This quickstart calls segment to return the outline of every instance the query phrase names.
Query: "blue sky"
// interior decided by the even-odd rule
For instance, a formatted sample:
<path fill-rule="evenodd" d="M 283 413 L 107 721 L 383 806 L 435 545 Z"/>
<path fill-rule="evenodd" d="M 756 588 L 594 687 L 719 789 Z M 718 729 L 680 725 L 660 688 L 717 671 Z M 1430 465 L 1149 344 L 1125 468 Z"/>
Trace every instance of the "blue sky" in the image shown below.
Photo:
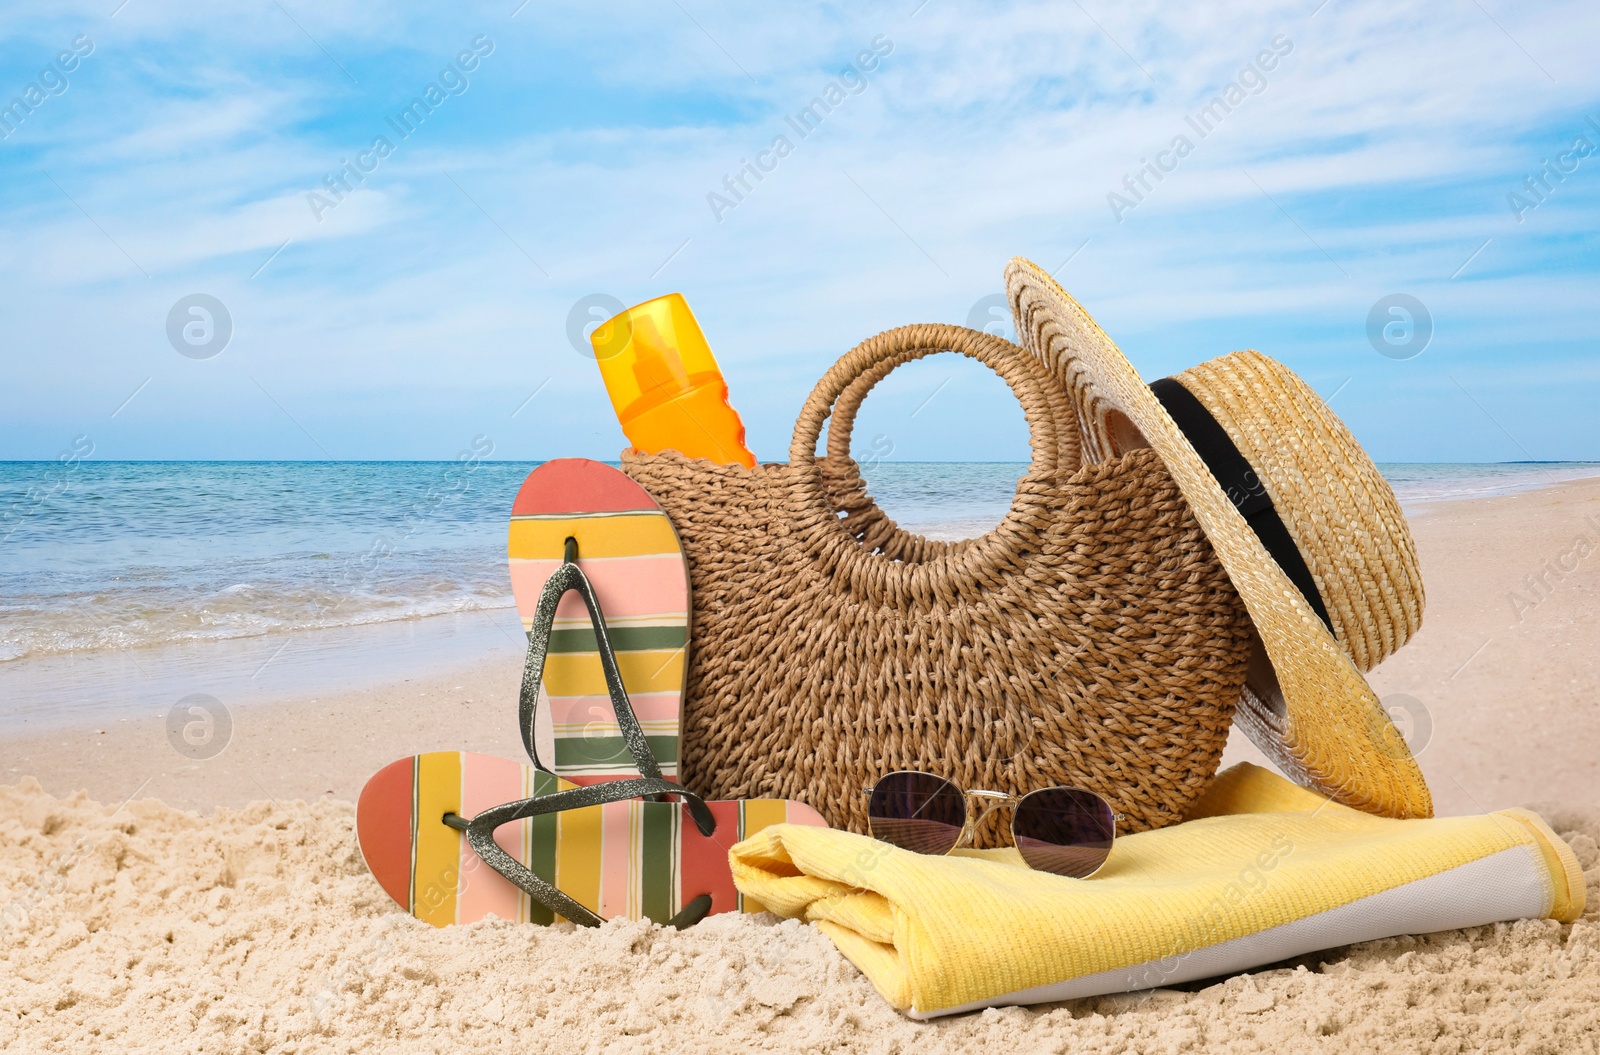
<path fill-rule="evenodd" d="M 0 458 L 52 457 L 87 435 L 97 458 L 449 458 L 484 435 L 500 457 L 614 456 L 623 444 L 594 367 L 567 339 L 574 305 L 594 293 L 628 304 L 680 289 L 702 319 L 760 457 L 784 458 L 795 413 L 817 376 L 852 343 L 903 322 L 980 320 L 1009 256 L 1026 255 L 1054 271 L 1151 379 L 1242 346 L 1273 354 L 1308 378 L 1380 460 L 1599 459 L 1600 305 L 1600 16 L 1591 4 L 1298 2 L 1206 13 L 1153 4 L 860 5 L 805 8 L 677 2 L 625 5 L 250 2 L 208 9 L 156 0 L 11 8 L 0 31 L 0 106 L 34 86 L 34 105 L 0 142 L 0 324 Z M 886 437 L 904 459 L 1025 457 L 1025 427 L 1002 382 L 941 356 L 895 373 L 869 403 L 856 434 Z M 174 304 L 196 292 L 218 298 L 233 321 L 229 344 L 211 359 L 178 355 L 166 329 Z M 1427 348 L 1408 360 L 1380 355 L 1367 331 L 1372 307 L 1390 293 L 1418 298 L 1433 321 Z M 882 56 L 807 137 L 786 123 L 875 42 Z M 793 148 L 731 210 L 707 195 L 782 134 Z M 331 209 L 307 197 L 382 135 L 393 149 Z M 1108 196 L 1180 135 L 1193 147 L 1131 209 Z M 444 85 L 438 108 L 406 138 L 388 122 L 432 83 Z M 1187 121 L 1233 82 L 1248 90 L 1203 139 Z M 1514 200 L 1548 158 L 1573 168 L 1519 215 Z M 45 73 L 76 40 L 81 54 L 70 72 Z M 440 75 L 477 42 L 474 69 Z"/>

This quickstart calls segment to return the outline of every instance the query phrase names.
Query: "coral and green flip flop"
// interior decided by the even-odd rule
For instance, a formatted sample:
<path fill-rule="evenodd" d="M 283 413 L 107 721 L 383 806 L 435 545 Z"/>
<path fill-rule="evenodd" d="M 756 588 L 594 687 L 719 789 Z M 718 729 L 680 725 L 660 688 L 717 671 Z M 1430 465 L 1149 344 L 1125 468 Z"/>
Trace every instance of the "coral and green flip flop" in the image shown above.
<path fill-rule="evenodd" d="M 579 563 L 605 615 L 606 630 L 633 708 L 664 778 L 677 778 L 679 718 L 687 668 L 689 585 L 684 555 L 672 523 L 643 487 L 615 468 L 585 459 L 560 459 L 544 463 L 528 475 L 513 502 L 508 548 L 511 583 L 525 631 L 531 632 L 541 591 L 566 560 L 568 539 L 575 540 Z M 597 657 L 596 635 L 584 603 L 575 591 L 564 596 L 556 610 L 544 671 L 543 698 L 550 715 L 534 742 L 524 741 L 535 764 L 581 786 L 635 774 Z"/>
<path fill-rule="evenodd" d="M 538 923 L 566 919 L 591 926 L 617 915 L 685 926 L 713 912 L 762 909 L 734 890 L 726 852 L 736 842 L 775 822 L 826 826 L 820 814 L 805 804 L 780 800 L 706 803 L 668 778 L 676 775 L 679 714 L 687 656 L 688 578 L 671 522 L 643 489 L 616 469 L 588 460 L 565 459 L 543 464 L 527 477 L 514 506 L 510 547 L 513 587 L 530 641 L 519 704 L 521 734 L 534 767 L 467 752 L 435 752 L 393 762 L 368 781 L 358 801 L 357 828 L 363 855 L 381 886 L 414 916 L 436 925 L 472 922 L 490 915 Z M 540 740 L 552 745 L 553 767 L 543 765 Z M 541 736 L 541 701 L 555 714 Z M 622 612 L 611 624 L 604 613 L 614 606 Z"/>
<path fill-rule="evenodd" d="M 775 823 L 824 824 L 817 812 L 802 804 L 777 800 L 707 802 L 717 827 L 711 836 L 701 835 L 682 804 L 634 800 L 539 815 L 498 827 L 493 839 L 513 860 L 548 881 L 602 919 L 622 916 L 671 923 L 700 897 L 709 895 L 708 913 L 763 911 L 761 904 L 736 892 L 727 853 L 737 841 Z M 462 752 L 436 752 L 395 761 L 373 776 L 362 793 L 358 814 L 361 848 L 375 879 L 394 900 L 420 919 L 438 926 L 473 922 L 491 915 L 518 922 L 551 923 L 559 915 L 492 869 L 473 850 L 465 833 L 440 821 L 446 813 L 468 818 L 501 804 L 577 787 L 544 771 L 496 757 Z"/>

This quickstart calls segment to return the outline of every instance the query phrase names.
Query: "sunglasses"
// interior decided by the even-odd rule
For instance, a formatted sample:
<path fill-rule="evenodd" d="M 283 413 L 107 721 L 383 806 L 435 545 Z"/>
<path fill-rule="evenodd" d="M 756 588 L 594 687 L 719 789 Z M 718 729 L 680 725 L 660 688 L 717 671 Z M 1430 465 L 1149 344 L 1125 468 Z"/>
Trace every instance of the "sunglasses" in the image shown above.
<path fill-rule="evenodd" d="M 917 853 L 942 856 L 964 844 L 989 813 L 1008 804 L 1013 807 L 1012 834 L 1016 849 L 1031 868 L 1073 878 L 1085 878 L 1096 872 L 1108 858 L 1115 836 L 1116 814 L 1107 800 L 1095 793 L 1077 788 L 1053 787 L 1036 790 L 1020 797 L 989 790 L 964 791 L 943 778 L 922 772 L 898 771 L 885 776 L 869 789 L 869 831 L 874 838 Z M 974 817 L 966 805 L 968 796 L 985 800 L 987 804 Z"/>

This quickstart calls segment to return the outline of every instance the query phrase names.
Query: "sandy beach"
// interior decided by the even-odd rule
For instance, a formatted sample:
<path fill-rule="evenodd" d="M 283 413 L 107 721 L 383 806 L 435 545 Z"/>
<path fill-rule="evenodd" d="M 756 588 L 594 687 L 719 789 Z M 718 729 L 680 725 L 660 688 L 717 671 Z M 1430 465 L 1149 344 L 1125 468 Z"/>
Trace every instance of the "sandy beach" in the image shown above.
<path fill-rule="evenodd" d="M 488 924 L 437 932 L 402 914 L 367 875 L 354 841 L 352 802 L 369 774 L 396 757 L 446 747 L 519 757 L 514 705 L 521 660 L 511 611 L 421 621 L 436 626 L 364 635 L 350 664 L 372 673 L 363 685 L 313 671 L 288 690 L 212 693 L 226 709 L 221 740 L 178 748 L 164 707 L 68 722 L 42 708 L 6 727 L 0 774 L 0 960 L 0 1046 L 9 1051 L 356 1051 L 380 1035 L 402 1050 L 644 1051 L 649 1050 L 960 1050 L 1002 1045 L 1025 1050 L 1368 1050 L 1380 1043 L 1416 1050 L 1594 1051 L 1600 1031 L 1600 732 L 1600 480 L 1511 495 L 1431 504 L 1412 516 L 1429 598 L 1422 631 L 1370 677 L 1412 742 L 1442 815 L 1533 804 L 1574 847 L 1589 879 L 1589 910 L 1579 923 L 1527 922 L 1337 950 L 1217 983 L 1035 1009 L 992 1011 L 924 1027 L 899 1018 L 818 932 L 790 923 L 722 917 L 682 934 L 621 922 L 594 932 Z M 89 657 L 81 663 L 119 664 L 169 691 L 146 654 Z M 277 641 L 237 645 L 235 684 L 268 651 Z M 174 682 L 201 694 L 230 675 L 215 672 Z M 456 659 L 427 657 L 442 634 L 464 650 Z M 1261 757 L 1236 735 L 1223 764 Z M 40 672 L 4 674 L 41 699 Z"/>

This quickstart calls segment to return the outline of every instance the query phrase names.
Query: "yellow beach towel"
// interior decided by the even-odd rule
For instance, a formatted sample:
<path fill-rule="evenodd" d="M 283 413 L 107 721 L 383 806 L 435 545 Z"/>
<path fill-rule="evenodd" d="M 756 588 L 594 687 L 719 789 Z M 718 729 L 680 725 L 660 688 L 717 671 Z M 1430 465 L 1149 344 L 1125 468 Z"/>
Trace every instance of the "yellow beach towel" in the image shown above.
<path fill-rule="evenodd" d="M 1584 882 L 1573 851 L 1534 814 L 1517 808 L 1483 816 L 1406 820 L 1383 819 L 1344 807 L 1258 767 L 1243 763 L 1220 775 L 1183 824 L 1119 838 L 1106 865 L 1090 880 L 1069 879 L 1026 868 L 1014 850 L 959 851 L 950 857 L 921 856 L 850 832 L 789 825 L 769 827 L 730 851 L 737 888 L 780 915 L 814 920 L 892 1005 L 922 1019 L 996 1005 L 1046 1002 L 1147 988 L 1224 974 L 1322 949 L 1399 934 L 1433 932 L 1520 918 L 1576 919 L 1583 910 Z"/>

